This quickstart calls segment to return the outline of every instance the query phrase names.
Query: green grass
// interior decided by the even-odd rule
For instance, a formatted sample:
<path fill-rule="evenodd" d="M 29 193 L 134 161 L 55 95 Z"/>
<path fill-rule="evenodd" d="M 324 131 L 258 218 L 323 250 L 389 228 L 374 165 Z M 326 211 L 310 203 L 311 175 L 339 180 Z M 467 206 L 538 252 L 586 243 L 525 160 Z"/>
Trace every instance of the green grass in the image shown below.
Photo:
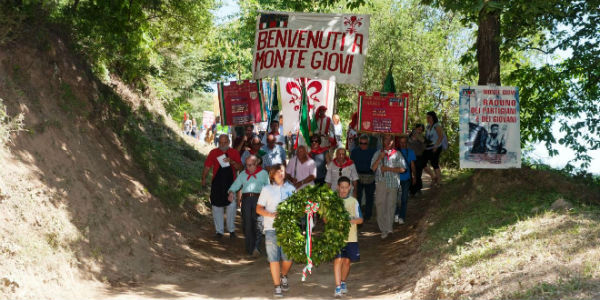
<path fill-rule="evenodd" d="M 68 84 L 63 82 L 60 86 L 61 97 L 60 98 L 59 105 L 61 109 L 66 112 L 70 115 L 80 114 L 84 108 L 85 104 L 81 100 L 77 98 L 73 91 L 71 86 Z"/>
<path fill-rule="evenodd" d="M 535 208 L 547 209 L 556 200 L 563 196 L 553 191 L 534 191 L 525 193 L 521 190 L 507 190 L 491 195 L 484 188 L 479 190 L 475 187 L 469 189 L 463 186 L 469 179 L 471 175 L 467 173 L 459 173 L 455 179 L 451 180 L 452 184 L 448 184 L 440 197 L 441 203 L 439 218 L 429 230 L 429 240 L 424 244 L 424 249 L 443 249 L 450 253 L 455 253 L 459 246 L 482 236 L 490 235 L 503 230 L 508 226 L 528 217 L 536 215 Z"/>
<path fill-rule="evenodd" d="M 568 295 L 587 290 L 598 289 L 600 285 L 598 282 L 594 282 L 588 278 L 575 277 L 573 278 L 559 278 L 557 282 L 553 283 L 543 282 L 535 286 L 524 291 L 515 293 L 508 296 L 504 299 L 559 299 L 570 298 Z M 591 299 L 591 295 L 588 296 L 583 299 Z"/>
<path fill-rule="evenodd" d="M 513 170 L 509 171 L 457 171 L 449 172 L 434 205 L 427 236 L 421 247 L 428 255 L 429 266 L 434 269 L 436 274 L 442 274 L 439 281 L 432 280 L 435 289 L 441 298 L 469 299 L 475 297 L 517 299 L 556 299 L 598 294 L 600 290 L 600 251 L 598 247 L 600 232 L 600 206 L 587 200 L 597 194 L 599 187 L 592 182 L 582 182 L 572 177 L 554 173 L 551 177 L 544 171 Z M 551 210 L 551 205 L 560 197 L 574 205 L 570 210 Z M 538 176 L 539 180 L 528 180 Z"/>
<path fill-rule="evenodd" d="M 127 152 L 143 171 L 146 178 L 149 192 L 158 197 L 169 207 L 179 207 L 187 201 L 196 202 L 201 191 L 201 176 L 205 157 L 184 141 L 164 123 L 163 117 L 147 110 L 143 105 L 135 111 L 107 86 L 101 85 L 100 96 L 94 104 L 95 118 L 112 128 L 124 143 Z"/>

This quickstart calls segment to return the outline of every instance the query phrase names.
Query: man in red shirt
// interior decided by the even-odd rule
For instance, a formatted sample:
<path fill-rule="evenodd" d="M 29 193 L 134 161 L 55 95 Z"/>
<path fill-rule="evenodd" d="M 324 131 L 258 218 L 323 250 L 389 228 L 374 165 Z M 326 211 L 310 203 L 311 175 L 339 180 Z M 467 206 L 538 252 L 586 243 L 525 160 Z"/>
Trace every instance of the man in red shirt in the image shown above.
<path fill-rule="evenodd" d="M 212 212 L 216 233 L 216 238 L 221 238 L 224 234 L 224 214 L 226 210 L 227 228 L 231 238 L 235 238 L 235 228 L 236 202 L 234 198 L 230 203 L 228 196 L 228 190 L 234 181 L 237 171 L 241 171 L 243 168 L 238 150 L 229 147 L 230 143 L 229 137 L 223 133 L 218 140 L 218 147 L 210 151 L 205 161 L 202 177 L 202 186 L 206 186 L 206 177 L 211 167 L 213 172 L 210 197 L 212 208 Z"/>

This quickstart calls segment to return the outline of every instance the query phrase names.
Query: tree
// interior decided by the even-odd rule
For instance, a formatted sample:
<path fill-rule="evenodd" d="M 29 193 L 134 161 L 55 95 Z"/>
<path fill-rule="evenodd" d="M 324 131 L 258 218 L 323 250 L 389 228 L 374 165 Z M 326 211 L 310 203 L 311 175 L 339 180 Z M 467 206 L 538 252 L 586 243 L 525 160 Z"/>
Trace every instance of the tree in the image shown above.
<path fill-rule="evenodd" d="M 559 51 L 571 50 L 572 55 L 559 62 L 544 63 L 528 61 L 517 61 L 514 69 L 504 76 L 503 82 L 516 85 L 520 87 L 522 143 L 543 141 L 552 156 L 559 154 L 551 145 L 556 141 L 551 126 L 556 120 L 565 134 L 558 142 L 576 151 L 576 161 L 582 161 L 582 168 L 588 167 L 591 159 L 586 151 L 600 148 L 600 120 L 597 116 L 600 96 L 600 49 L 597 42 L 600 37 L 600 0 L 579 1 L 557 0 L 532 0 L 528 1 L 504 0 L 421 0 L 426 4 L 430 4 L 461 14 L 463 24 L 478 24 L 478 38 L 470 53 L 462 61 L 472 61 L 468 56 L 476 52 L 479 69 L 479 85 L 496 81 L 500 84 L 500 63 L 515 62 L 516 58 L 526 52 L 534 51 L 548 55 L 554 55 Z M 567 169 L 572 170 L 573 166 L 568 164 Z"/>

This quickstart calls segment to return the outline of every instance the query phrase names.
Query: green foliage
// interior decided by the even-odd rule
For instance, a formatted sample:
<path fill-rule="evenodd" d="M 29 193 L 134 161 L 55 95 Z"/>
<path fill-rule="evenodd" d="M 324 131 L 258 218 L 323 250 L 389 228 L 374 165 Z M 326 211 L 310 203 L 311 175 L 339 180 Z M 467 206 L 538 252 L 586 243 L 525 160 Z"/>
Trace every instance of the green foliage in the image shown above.
<path fill-rule="evenodd" d="M 111 75 L 115 75 L 143 92 L 151 92 L 166 104 L 175 101 L 170 107 L 179 107 L 190 98 L 186 95 L 209 90 L 209 82 L 214 81 L 222 75 L 215 66 L 215 61 L 208 58 L 214 48 L 209 44 L 214 33 L 212 24 L 213 16 L 211 12 L 216 6 L 216 0 L 136 0 L 96 1 L 90 0 L 56 1 L 32 0 L 3 2 L 0 16 L 0 43 L 8 42 L 18 35 L 28 34 L 39 40 L 39 29 L 32 35 L 22 28 L 25 23 L 40 22 L 44 24 L 37 27 L 51 27 L 45 25 L 59 25 L 72 36 L 75 48 L 88 60 L 97 76 L 105 80 Z M 40 48 L 48 47 L 44 40 L 40 38 Z"/>
<path fill-rule="evenodd" d="M 459 58 L 463 54 L 465 39 L 471 32 L 460 24 L 458 16 L 454 13 L 444 13 L 443 11 L 422 5 L 417 1 L 392 1 L 378 0 L 372 2 L 371 6 L 360 8 L 356 12 L 371 15 L 369 47 L 361 85 L 355 86 L 339 84 L 337 92 L 338 103 L 337 110 L 343 120 L 350 120 L 351 114 L 357 110 L 357 91 L 381 91 L 390 64 L 397 92 L 407 92 L 411 94 L 409 102 L 409 126 L 413 127 L 415 123 L 426 123 L 425 112 L 436 111 L 452 145 L 458 145 L 458 86 L 468 80 L 465 68 L 460 65 Z M 443 162 L 451 166 L 458 164 L 458 147 L 451 147 L 444 155 Z"/>
<path fill-rule="evenodd" d="M 126 149 L 136 163 L 143 171 L 148 182 L 147 186 L 150 192 L 159 198 L 169 207 L 179 207 L 187 201 L 195 201 L 196 195 L 200 194 L 202 168 L 204 160 L 203 156 L 179 137 L 175 132 L 165 125 L 162 117 L 147 110 L 142 106 L 135 111 L 108 87 L 103 85 L 100 89 L 100 96 L 94 104 L 95 114 L 91 117 L 96 118 L 114 130 L 124 142 Z"/>
<path fill-rule="evenodd" d="M 522 144 L 543 141 L 552 156 L 558 155 L 558 151 L 552 145 L 557 142 L 574 150 L 576 154 L 575 161 L 582 161 L 581 168 L 588 168 L 591 158 L 586 151 L 600 149 L 600 120 L 598 116 L 600 104 L 600 49 L 597 42 L 600 37 L 600 0 L 577 1 L 561 0 L 510 1 L 456 0 L 422 0 L 421 2 L 438 6 L 450 11 L 461 12 L 463 24 L 477 23 L 481 11 L 501 11 L 500 47 L 502 63 L 510 65 L 516 62 L 513 68 L 509 66 L 510 72 L 501 73 L 503 83 L 507 85 L 515 85 L 520 87 Z M 551 61 L 525 62 L 520 61 L 522 54 L 534 51 L 549 56 L 556 55 L 561 51 L 571 51 L 571 55 L 556 63 Z M 550 125 L 557 121 L 564 136 L 560 138 L 555 137 Z M 474 62 L 475 46 L 461 61 L 470 63 Z M 569 163 L 566 168 L 571 171 L 575 168 Z"/>
<path fill-rule="evenodd" d="M 3 100 L 4 99 L 0 98 L 0 147 L 4 147 L 7 143 L 11 141 L 11 135 L 19 132 L 23 130 L 24 122 L 23 124 L 24 118 L 24 114 L 20 112 L 17 116 L 11 117 L 9 116 L 6 110 L 6 106 L 3 104 Z"/>
<path fill-rule="evenodd" d="M 317 267 L 320 263 L 330 261 L 343 248 L 350 229 L 349 216 L 340 197 L 325 185 L 322 186 L 309 186 L 298 191 L 278 205 L 274 226 L 277 232 L 277 239 L 279 244 L 288 257 L 294 261 L 299 262 L 306 262 L 305 248 L 306 244 L 304 229 L 300 227 L 300 220 L 306 219 L 305 207 L 309 200 L 318 203 L 320 207 L 319 214 L 326 222 L 322 233 L 318 235 L 314 234 L 312 238 L 313 242 L 312 255 L 313 264 Z"/>
<path fill-rule="evenodd" d="M 66 112 L 70 115 L 77 114 L 81 112 L 85 104 L 75 96 L 70 85 L 63 82 L 60 85 L 61 98 L 60 96 L 59 106 Z"/>

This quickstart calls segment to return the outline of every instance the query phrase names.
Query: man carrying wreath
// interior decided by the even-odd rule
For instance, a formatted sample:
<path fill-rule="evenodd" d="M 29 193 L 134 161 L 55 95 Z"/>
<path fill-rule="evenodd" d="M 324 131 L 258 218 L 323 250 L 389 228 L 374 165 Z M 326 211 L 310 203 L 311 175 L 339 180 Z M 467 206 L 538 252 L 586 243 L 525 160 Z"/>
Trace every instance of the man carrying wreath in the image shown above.
<path fill-rule="evenodd" d="M 275 164 L 269 170 L 269 177 L 271 181 L 271 185 L 263 187 L 259 197 L 256 209 L 256 213 L 264 217 L 264 225 L 265 241 L 267 256 L 269 262 L 272 279 L 275 287 L 274 292 L 274 297 L 283 297 L 282 291 L 287 291 L 289 288 L 287 275 L 292 265 L 292 262 L 283 251 L 281 246 L 278 245 L 277 238 L 277 234 L 273 225 L 275 217 L 277 216 L 277 206 L 284 201 L 297 190 L 292 185 L 285 181 L 285 166 L 281 164 Z"/>

